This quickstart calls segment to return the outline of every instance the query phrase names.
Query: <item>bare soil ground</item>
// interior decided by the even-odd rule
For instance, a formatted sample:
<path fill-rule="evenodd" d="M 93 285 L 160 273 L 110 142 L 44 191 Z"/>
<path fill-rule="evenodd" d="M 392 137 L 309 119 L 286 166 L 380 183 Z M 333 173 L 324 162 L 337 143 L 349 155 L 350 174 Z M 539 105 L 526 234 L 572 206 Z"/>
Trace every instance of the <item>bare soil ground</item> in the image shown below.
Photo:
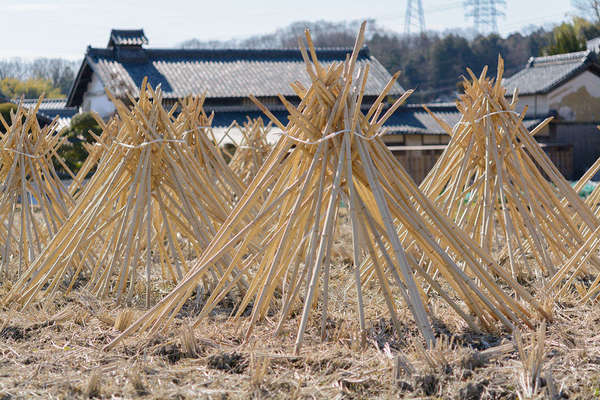
<path fill-rule="evenodd" d="M 300 308 L 281 336 L 273 337 L 272 333 L 277 320 L 277 310 L 255 330 L 250 342 L 243 343 L 245 319 L 238 324 L 229 318 L 235 298 L 226 299 L 221 308 L 195 328 L 190 329 L 198 304 L 191 300 L 172 325 L 156 336 L 130 338 L 113 351 L 105 352 L 100 349 L 119 333 L 113 326 L 120 309 L 114 303 L 100 301 L 83 290 L 39 304 L 23 312 L 0 311 L 0 399 L 37 398 L 117 398 L 174 399 L 285 398 L 434 398 L 481 399 L 554 398 L 587 399 L 600 397 L 600 311 L 596 305 L 579 305 L 567 302 L 554 306 L 555 321 L 547 325 L 545 342 L 532 343 L 535 332 L 523 330 L 523 356 L 518 351 L 511 333 L 477 334 L 469 331 L 441 302 L 434 299 L 429 306 L 437 318 L 434 323 L 439 340 L 435 348 L 425 352 L 408 311 L 398 302 L 404 325 L 403 335 L 396 336 L 376 286 L 365 291 L 369 322 L 365 346 L 361 347 L 355 312 L 353 277 L 348 265 L 341 261 L 333 270 L 327 337 L 320 340 L 320 307 L 314 310 L 304 348 L 298 357 L 292 354 Z M 528 364 L 527 357 L 535 348 L 544 350 L 538 379 L 532 379 L 535 367 Z M 131 312 L 137 317 L 144 309 L 132 304 Z"/>
<path fill-rule="evenodd" d="M 509 332 L 473 333 L 439 298 L 433 297 L 428 305 L 435 318 L 433 322 L 438 341 L 435 348 L 425 351 L 409 311 L 398 297 L 397 305 L 403 326 L 402 335 L 396 334 L 377 285 L 366 285 L 363 292 L 367 317 L 367 332 L 363 346 L 358 327 L 353 271 L 350 267 L 351 233 L 349 224 L 345 220 L 338 228 L 334 250 L 337 260 L 331 271 L 327 335 L 323 340 L 320 331 L 322 311 L 318 305 L 313 311 L 301 354 L 292 354 L 302 306 L 298 303 L 282 334 L 275 338 L 272 333 L 278 321 L 278 307 L 257 328 L 248 342 L 244 342 L 246 317 L 236 323 L 230 316 L 238 299 L 235 294 L 225 299 L 209 318 L 192 328 L 203 299 L 190 299 L 173 323 L 156 336 L 131 337 L 112 351 L 104 352 L 102 348 L 120 333 L 114 320 L 138 318 L 144 313 L 145 290 L 142 284 L 126 312 L 132 318 L 124 318 L 123 308 L 108 300 L 102 301 L 80 288 L 66 297 L 60 295 L 20 311 L 0 309 L 0 400 L 34 398 L 68 399 L 76 398 L 212 399 L 278 398 L 312 399 L 415 398 L 450 399 L 525 399 L 552 398 L 585 399 L 600 398 L 600 309 L 597 304 L 578 304 L 575 295 L 553 306 L 554 321 L 546 325 L 544 341 L 535 340 L 536 332 L 522 328 L 520 341 Z M 155 303 L 171 288 L 158 282 L 153 295 Z M 543 294 L 533 281 L 523 283 L 539 296 Z M 5 281 L 0 290 L 1 297 L 11 288 Z M 542 355 L 538 364 L 532 361 L 535 350 Z"/>

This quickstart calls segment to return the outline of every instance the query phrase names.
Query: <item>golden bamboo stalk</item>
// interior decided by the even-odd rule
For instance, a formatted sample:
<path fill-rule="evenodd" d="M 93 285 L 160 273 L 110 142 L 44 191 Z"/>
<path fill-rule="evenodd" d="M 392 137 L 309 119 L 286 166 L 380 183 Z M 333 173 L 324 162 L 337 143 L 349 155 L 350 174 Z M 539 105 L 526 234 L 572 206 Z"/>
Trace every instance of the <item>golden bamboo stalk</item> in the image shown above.
<path fill-rule="evenodd" d="M 319 63 L 307 31 L 308 52 L 301 43 L 301 49 L 312 84 L 308 89 L 295 86 L 302 99 L 297 108 L 282 99 L 289 113 L 289 124 L 285 127 L 260 103 L 253 98 L 258 107 L 284 131 L 282 136 L 230 215 L 183 280 L 159 303 L 147 312 L 104 349 L 112 348 L 128 336 L 142 332 L 155 333 L 169 323 L 205 276 L 228 256 L 230 262 L 199 315 L 196 324 L 203 320 L 231 290 L 244 271 L 251 279 L 237 308 L 234 318 L 240 319 L 246 307 L 253 301 L 251 318 L 247 321 L 246 338 L 274 304 L 280 304 L 275 292 L 283 293 L 276 332 L 280 332 L 294 303 L 303 302 L 303 310 L 296 337 L 295 352 L 300 351 L 313 309 L 318 303 L 322 311 L 321 328 L 325 317 L 328 299 L 329 250 L 334 239 L 334 229 L 341 198 L 349 202 L 353 233 L 354 272 L 357 287 L 359 324 L 364 333 L 367 317 L 361 298 L 361 276 L 374 276 L 395 326 L 400 329 L 395 291 L 408 306 L 420 331 L 428 345 L 434 342 L 424 284 L 437 291 L 469 325 L 476 327 L 476 320 L 485 328 L 493 329 L 496 320 L 511 329 L 517 324 L 532 325 L 531 319 L 536 311 L 549 318 L 543 308 L 479 246 L 433 206 L 386 147 L 379 135 L 381 126 L 397 107 L 411 94 L 410 90 L 390 107 L 384 107 L 382 102 L 396 79 L 396 74 L 367 115 L 360 110 L 368 71 L 355 72 L 357 54 L 363 43 L 365 25 L 363 23 L 351 55 L 342 63 L 326 68 Z M 363 253 L 369 257 L 367 263 L 360 260 Z M 254 249 L 250 245 L 253 241 L 258 244 Z M 435 264 L 437 275 L 430 267 Z M 515 292 L 522 300 L 515 300 Z"/>
<path fill-rule="evenodd" d="M 200 255 L 231 211 L 236 198 L 243 193 L 244 185 L 227 166 L 218 150 L 208 137 L 209 126 L 200 101 L 191 98 L 181 104 L 181 112 L 175 118 L 174 109 L 164 110 L 161 89 L 154 90 L 144 82 L 139 100 L 130 99 L 131 106 L 111 97 L 117 109 L 118 118 L 103 126 L 108 136 L 99 141 L 101 154 L 91 153 L 98 161 L 97 171 L 81 191 L 75 208 L 54 237 L 4 300 L 5 304 L 16 302 L 24 306 L 36 299 L 38 294 L 42 297 L 61 291 L 70 291 L 76 279 L 85 278 L 89 289 L 98 296 L 112 295 L 120 302 L 131 302 L 136 293 L 136 282 L 145 287 L 146 305 L 150 306 L 153 281 L 164 284 L 178 282 L 189 269 L 189 260 Z M 204 280 L 204 284 L 218 281 L 221 265 L 217 265 L 211 276 Z M 70 282 L 65 288 L 63 281 L 68 275 Z"/>
<path fill-rule="evenodd" d="M 236 144 L 236 149 L 229 163 L 230 168 L 239 176 L 241 180 L 247 184 L 254 178 L 270 152 L 272 147 L 267 140 L 267 136 L 271 127 L 272 123 L 265 125 L 260 117 L 253 120 L 249 119 L 245 122 L 243 126 L 237 126 L 242 135 L 242 140 Z"/>
<path fill-rule="evenodd" d="M 17 279 L 23 271 L 29 269 L 44 247 L 58 231 L 74 205 L 75 201 L 61 181 L 54 167 L 54 161 L 63 166 L 72 175 L 57 152 L 62 143 L 61 137 L 57 132 L 56 119 L 42 129 L 38 123 L 36 114 L 44 97 L 40 97 L 36 106 L 29 109 L 19 105 L 16 111 L 11 113 L 10 123 L 2 120 L 5 132 L 0 139 L 0 179 L 2 186 L 0 197 L 0 237 L 1 241 L 0 252 L 1 257 L 0 274 L 11 280 Z"/>
<path fill-rule="evenodd" d="M 550 288 L 575 269 L 562 268 L 588 239 L 590 234 L 580 232 L 579 224 L 593 231 L 598 227 L 599 221 L 577 195 L 532 137 L 551 121 L 546 120 L 529 133 L 522 122 L 526 112 L 515 113 L 516 97 L 509 104 L 502 86 L 503 61 L 500 56 L 496 79 L 486 77 L 486 68 L 478 78 L 469 70 L 470 79 L 463 80 L 464 92 L 456 103 L 463 116 L 454 128 L 444 125 L 452 139 L 420 187 L 435 204 L 486 250 L 507 259 L 509 271 L 514 278 L 530 279 L 533 275 L 544 284 L 545 278 L 552 278 Z M 586 268 L 600 269 L 600 260 L 590 257 L 585 260 Z"/>

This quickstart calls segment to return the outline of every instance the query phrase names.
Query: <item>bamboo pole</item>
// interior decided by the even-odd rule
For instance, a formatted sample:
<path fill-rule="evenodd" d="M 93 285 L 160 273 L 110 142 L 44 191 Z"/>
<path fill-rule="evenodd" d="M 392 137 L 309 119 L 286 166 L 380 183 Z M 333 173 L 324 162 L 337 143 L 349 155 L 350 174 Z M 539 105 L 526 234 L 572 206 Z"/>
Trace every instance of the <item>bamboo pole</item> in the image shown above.
<path fill-rule="evenodd" d="M 201 100 L 190 98 L 181 104 L 181 111 L 176 117 L 173 110 L 165 110 L 162 105 L 162 91 L 154 90 L 144 82 L 138 100 L 131 99 L 131 107 L 109 94 L 116 107 L 118 116 L 102 126 L 105 131 L 98 139 L 97 148 L 92 149 L 88 171 L 97 163 L 97 171 L 85 186 L 71 189 L 77 191 L 78 202 L 68 219 L 59 225 L 55 236 L 16 283 L 4 302 L 24 305 L 57 291 L 70 290 L 76 279 L 83 278 L 92 292 L 101 297 L 112 295 L 119 302 L 131 302 L 135 296 L 138 277 L 145 277 L 145 305 L 150 307 L 155 285 L 179 281 L 189 269 L 189 260 L 199 256 L 232 209 L 236 199 L 243 194 L 244 184 L 226 164 L 220 152 L 209 138 L 211 119 L 203 112 Z M 222 267 L 220 263 L 203 283 L 209 286 L 219 280 Z M 31 221 L 28 211 L 22 214 L 23 221 Z M 247 281 L 243 277 L 237 282 L 241 289 Z M 28 233 L 21 243 L 25 244 L 32 240 Z M 61 284 L 66 276 L 70 281 L 66 288 Z M 159 254 L 160 263 L 154 263 L 154 254 Z M 98 255 L 90 248 L 101 248 Z M 185 248 L 191 248 L 191 254 L 186 254 Z M 58 204 L 52 196 L 50 203 Z"/>
<path fill-rule="evenodd" d="M 75 201 L 63 184 L 54 168 L 53 163 L 60 164 L 72 175 L 56 151 L 63 143 L 57 132 L 56 119 L 42 129 L 38 123 L 36 113 L 43 99 L 41 96 L 36 106 L 28 109 L 19 104 L 15 112 L 11 112 L 10 123 L 2 121 L 6 132 L 0 136 L 0 181 L 2 185 L 0 196 L 0 226 L 1 252 L 0 275 L 5 279 L 15 281 L 21 276 L 22 272 L 29 269 L 44 247 L 54 236 L 69 214 L 74 205 Z"/>
<path fill-rule="evenodd" d="M 478 77 L 468 70 L 471 79 L 464 79 L 465 90 L 456 103 L 463 116 L 454 128 L 444 126 L 451 138 L 449 144 L 420 187 L 444 213 L 459 223 L 460 227 L 487 250 L 508 259 L 509 271 L 514 278 L 525 279 L 535 278 L 544 287 L 546 278 L 552 278 L 551 288 L 572 269 L 560 268 L 564 264 L 573 265 L 572 257 L 598 225 L 599 221 L 579 198 L 532 137 L 549 123 L 549 118 L 529 133 L 522 123 L 525 113 L 515 113 L 516 99 L 509 103 L 502 85 L 503 61 L 500 57 L 496 80 L 487 78 L 485 71 Z M 586 258 L 585 262 L 595 268 L 600 267 L 599 259 Z M 526 261 L 530 255 L 535 262 Z"/>
<path fill-rule="evenodd" d="M 229 162 L 230 168 L 239 176 L 241 180 L 247 184 L 256 176 L 259 170 L 272 148 L 266 139 L 273 123 L 270 123 L 265 126 L 261 117 L 254 119 L 248 119 L 242 126 L 238 128 L 242 135 L 242 140 L 236 144 L 236 149 Z"/>
<path fill-rule="evenodd" d="M 362 113 L 361 106 L 368 70 L 355 73 L 355 60 L 364 40 L 364 23 L 357 38 L 353 52 L 344 63 L 326 68 L 319 64 L 307 32 L 309 51 L 301 43 L 301 50 L 312 85 L 308 88 L 293 86 L 302 99 L 298 107 L 282 100 L 289 113 L 289 124 L 285 127 L 260 103 L 253 98 L 258 107 L 284 131 L 282 136 L 225 222 L 183 280 L 162 300 L 104 348 L 111 349 L 128 336 L 145 332 L 154 334 L 171 321 L 197 285 L 221 262 L 229 256 L 230 262 L 195 323 L 200 324 L 208 314 L 232 288 L 236 275 L 234 268 L 244 256 L 248 261 L 242 265 L 251 280 L 233 318 L 240 320 L 246 307 L 254 300 L 251 317 L 246 324 L 246 339 L 273 304 L 281 302 L 273 296 L 278 288 L 283 294 L 281 313 L 275 332 L 279 333 L 293 303 L 301 301 L 303 310 L 296 337 L 295 351 L 300 353 L 314 307 L 321 307 L 321 328 L 329 297 L 327 282 L 330 261 L 327 253 L 333 239 L 334 225 L 340 198 L 350 200 L 354 254 L 354 275 L 357 287 L 359 323 L 363 333 L 367 323 L 361 292 L 361 277 L 375 277 L 396 328 L 400 330 L 397 301 L 404 300 L 427 344 L 434 342 L 424 284 L 437 291 L 468 324 L 475 326 L 475 320 L 486 329 L 494 329 L 494 321 L 501 321 L 509 330 L 518 324 L 530 324 L 535 311 L 545 318 L 551 318 L 531 295 L 497 265 L 489 254 L 459 229 L 455 223 L 438 211 L 407 174 L 379 137 L 382 124 L 408 96 L 410 91 L 388 108 L 383 103 L 397 76 L 386 87 L 367 114 Z M 253 239 L 262 244 L 253 249 L 247 244 Z M 361 263 L 360 254 L 367 254 L 369 259 Z M 264 231 L 263 238 L 254 236 Z M 521 300 L 513 298 L 515 292 Z"/>

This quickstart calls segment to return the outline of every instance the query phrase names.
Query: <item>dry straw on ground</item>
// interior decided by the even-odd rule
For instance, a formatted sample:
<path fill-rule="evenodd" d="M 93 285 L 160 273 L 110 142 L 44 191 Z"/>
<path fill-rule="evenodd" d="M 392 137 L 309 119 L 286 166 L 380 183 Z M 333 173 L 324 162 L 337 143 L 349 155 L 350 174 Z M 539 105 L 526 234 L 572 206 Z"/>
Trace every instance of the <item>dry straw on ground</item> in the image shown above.
<path fill-rule="evenodd" d="M 169 398 L 194 399 L 200 397 L 255 398 L 455 398 L 459 399 L 568 398 L 596 398 L 600 392 L 600 337 L 597 333 L 600 314 L 591 302 L 575 304 L 576 292 L 569 290 L 559 303 L 554 304 L 552 324 L 540 324 L 537 334 L 526 331 L 483 333 L 471 329 L 433 289 L 425 291 L 434 334 L 438 339 L 430 349 L 422 351 L 422 336 L 412 321 L 412 312 L 406 303 L 395 301 L 397 321 L 384 317 L 389 310 L 377 277 L 369 278 L 369 271 L 376 273 L 368 262 L 362 263 L 361 298 L 367 327 L 361 333 L 354 310 L 358 309 L 356 266 L 352 262 L 352 215 L 361 217 L 368 230 L 367 212 L 379 215 L 371 203 L 367 210 L 339 208 L 334 232 L 344 232 L 333 242 L 323 242 L 331 248 L 332 261 L 328 269 L 327 344 L 323 345 L 319 321 L 307 325 L 302 355 L 288 353 L 289 340 L 286 334 L 295 330 L 302 321 L 302 298 L 298 296 L 281 328 L 282 335 L 273 337 L 273 329 L 280 321 L 283 300 L 290 297 L 289 286 L 276 286 L 265 323 L 257 324 L 246 342 L 240 342 L 238 323 L 229 319 L 234 290 L 192 329 L 197 313 L 194 302 L 188 301 L 173 320 L 148 341 L 137 335 L 106 351 L 101 350 L 141 315 L 140 309 L 115 307 L 114 301 L 101 301 L 80 286 L 65 296 L 58 296 L 24 311 L 0 310 L 0 397 L 86 398 L 90 396 L 124 398 Z M 314 146 L 289 140 L 276 166 L 309 165 L 320 143 L 328 143 L 330 153 L 337 151 L 331 140 L 324 140 Z M 275 247 L 268 240 L 247 252 L 268 263 Z M 352 161 L 353 187 L 364 187 L 365 178 L 357 177 L 362 165 L 360 152 Z M 408 256 L 422 253 L 410 233 L 401 241 Z M 329 163 L 324 191 L 332 191 L 337 162 L 334 158 Z M 333 261 L 336 245 L 351 248 L 349 258 L 345 250 L 340 256 L 351 265 Z M 268 233 L 290 222 L 289 215 L 283 210 L 272 217 L 285 220 L 272 225 Z M 379 146 L 376 139 L 361 142 L 369 155 Z M 295 131 L 287 133 L 306 140 L 319 141 L 319 137 Z M 348 194 L 347 173 L 340 177 L 340 192 Z M 388 285 L 393 297 L 400 300 L 402 286 Z M 358 145 L 359 137 L 341 138 L 350 144 L 350 154 Z M 465 306 L 448 284 L 441 284 L 458 304 Z M 315 305 L 313 315 L 324 314 L 322 298 Z M 161 259 L 153 258 L 152 270 L 161 271 Z M 291 234 L 288 247 L 302 245 Z M 283 194 L 288 205 L 298 197 Z M 301 283 L 300 294 L 306 294 L 306 279 Z M 281 233 L 270 236 L 281 243 Z M 355 198 L 368 199 L 361 191 Z M 324 200 L 321 213 L 330 205 Z M 96 241 L 93 248 L 101 248 L 102 242 Z M 392 280 L 389 267 L 383 272 Z M 0 296 L 10 286 L 0 287 Z M 240 233 L 247 224 L 239 222 Z M 274 184 L 281 178 L 273 177 L 270 182 Z M 390 240 L 385 232 L 380 240 Z M 263 255 L 260 245 L 268 245 Z M 331 90 L 340 88 L 330 82 Z M 288 165 L 287 157 L 296 160 Z M 347 197 L 342 203 L 351 205 Z M 428 219 L 427 229 L 433 229 Z"/>
<path fill-rule="evenodd" d="M 353 266 L 347 272 L 355 278 L 356 305 L 361 334 L 365 335 L 367 315 L 363 306 L 362 292 L 366 283 L 378 287 L 397 332 L 401 332 L 397 300 L 401 298 L 411 311 L 417 326 L 429 346 L 435 341 L 430 319 L 429 296 L 440 296 L 473 330 L 496 329 L 498 321 L 511 330 L 515 324 L 531 324 L 537 311 L 547 315 L 543 308 L 488 255 L 437 210 L 421 192 L 378 136 L 383 123 L 408 98 L 409 91 L 386 110 L 382 104 L 397 75 L 365 114 L 361 108 L 363 92 L 368 76 L 368 68 L 355 72 L 355 60 L 363 43 L 364 23 L 352 53 L 345 62 L 325 68 L 318 61 L 308 33 L 309 52 L 300 44 L 312 84 L 308 89 L 296 83 L 292 85 L 302 100 L 297 108 L 280 97 L 290 114 L 288 127 L 284 126 L 259 103 L 255 102 L 285 133 L 234 210 L 185 279 L 162 301 L 135 322 L 105 349 L 112 348 L 126 336 L 149 330 L 156 333 L 171 321 L 191 295 L 195 287 L 221 261 L 229 255 L 228 268 L 204 305 L 196 326 L 214 310 L 222 299 L 229 295 L 244 272 L 251 276 L 249 285 L 237 307 L 235 317 L 240 318 L 248 306 L 253 308 L 246 326 L 246 340 L 250 339 L 258 321 L 267 317 L 275 324 L 275 332 L 279 334 L 292 313 L 301 312 L 295 347 L 297 353 L 301 348 L 311 315 L 318 311 L 321 336 L 325 337 L 328 323 L 331 252 L 341 202 L 348 205 L 352 228 Z M 254 207 L 261 207 L 256 217 L 247 221 Z M 256 248 L 251 247 L 252 239 L 257 242 Z M 516 301 L 514 294 L 524 300 Z"/>
<path fill-rule="evenodd" d="M 237 195 L 243 188 L 239 180 L 227 166 L 220 153 L 207 137 L 203 119 L 201 103 L 192 99 L 182 105 L 182 111 L 178 118 L 173 117 L 174 109 L 164 110 L 161 89 L 153 90 L 144 83 L 139 100 L 131 99 L 132 106 L 128 107 L 119 100 L 113 99 L 120 118 L 107 126 L 113 131 L 113 138 L 102 143 L 105 148 L 96 172 L 78 197 L 78 202 L 70 217 L 62 226 L 57 234 L 4 300 L 5 305 L 15 302 L 25 305 L 36 298 L 36 294 L 41 291 L 43 299 L 59 290 L 68 292 L 82 277 L 93 293 L 102 296 L 112 294 L 118 301 L 129 300 L 137 293 L 138 281 L 145 287 L 147 307 L 150 303 L 153 275 L 160 275 L 162 282 L 175 282 L 182 278 L 190 268 L 187 264 L 191 257 L 199 256 L 230 212 Z M 220 277 L 215 273 L 211 278 L 215 281 Z"/>
<path fill-rule="evenodd" d="M 487 78 L 485 69 L 478 79 L 469 69 L 471 80 L 464 79 L 465 94 L 461 95 L 457 105 L 462 114 L 460 122 L 453 128 L 439 121 L 451 137 L 450 143 L 420 187 L 434 202 L 488 252 L 500 248 L 499 259 L 508 258 L 510 273 L 516 278 L 530 279 L 534 277 L 543 285 L 545 275 L 557 282 L 574 272 L 563 266 L 589 238 L 589 230 L 600 226 L 598 220 L 552 163 L 534 139 L 535 134 L 544 129 L 551 117 L 529 132 L 522 123 L 526 110 L 520 114 L 514 111 L 517 103 L 515 94 L 511 103 L 505 96 L 505 90 L 502 86 L 503 61 L 500 57 L 496 80 Z M 591 255 L 591 265 L 582 264 L 583 271 L 598 270 L 600 262 L 596 255 Z M 579 224 L 588 228 L 588 234 L 581 234 Z"/>
<path fill-rule="evenodd" d="M 16 111 L 11 113 L 11 121 L 6 121 L 0 116 L 4 132 L 0 139 L 0 181 L 2 185 L 0 197 L 0 253 L 1 257 L 0 274 L 3 278 L 14 279 L 27 269 L 40 253 L 46 244 L 57 232 L 69 214 L 70 209 L 74 206 L 74 200 L 61 181 L 54 167 L 54 162 L 61 165 L 66 171 L 71 172 L 56 152 L 64 140 L 56 132 L 57 120 L 42 128 L 37 121 L 37 113 L 42 97 L 37 105 L 29 109 L 19 105 Z"/>
<path fill-rule="evenodd" d="M 524 384 L 538 389 L 533 398 L 553 398 L 588 399 L 597 398 L 600 392 L 600 336 L 596 330 L 600 320 L 600 309 L 590 304 L 555 306 L 553 324 L 548 324 L 542 352 L 534 350 L 542 343 L 533 332 L 523 331 L 518 351 L 509 332 L 496 335 L 474 333 L 455 317 L 441 298 L 432 298 L 430 304 L 439 316 L 434 325 L 435 334 L 440 336 L 438 344 L 424 354 L 417 344 L 422 340 L 405 306 L 398 310 L 403 329 L 401 334 L 396 333 L 390 318 L 383 318 L 387 309 L 377 286 L 366 286 L 362 296 L 369 314 L 378 316 L 368 327 L 366 347 L 360 348 L 353 309 L 357 300 L 351 294 L 354 277 L 348 273 L 348 265 L 336 263 L 331 267 L 329 325 L 327 343 L 321 343 L 319 329 L 308 329 L 303 353 L 297 357 L 289 353 L 289 336 L 272 337 L 272 325 L 265 323 L 257 326 L 250 341 L 242 346 L 236 324 L 227 318 L 230 309 L 226 303 L 188 335 L 187 330 L 195 311 L 187 308 L 158 336 L 149 341 L 134 336 L 111 351 L 101 351 L 102 347 L 119 333 L 114 328 L 115 321 L 106 315 L 117 315 L 113 301 L 102 301 L 80 289 L 26 312 L 0 311 L 0 398 L 51 398 L 86 399 L 90 388 L 96 387 L 100 398 L 185 399 L 212 398 L 326 399 L 409 398 L 508 400 L 517 398 L 517 391 L 525 392 Z M 302 315 L 296 313 L 286 324 L 286 331 L 297 326 Z M 544 358 L 531 364 L 530 353 L 541 354 Z M 558 396 L 542 396 L 552 387 L 552 381 Z M 92 385 L 97 376 L 101 385 Z"/>

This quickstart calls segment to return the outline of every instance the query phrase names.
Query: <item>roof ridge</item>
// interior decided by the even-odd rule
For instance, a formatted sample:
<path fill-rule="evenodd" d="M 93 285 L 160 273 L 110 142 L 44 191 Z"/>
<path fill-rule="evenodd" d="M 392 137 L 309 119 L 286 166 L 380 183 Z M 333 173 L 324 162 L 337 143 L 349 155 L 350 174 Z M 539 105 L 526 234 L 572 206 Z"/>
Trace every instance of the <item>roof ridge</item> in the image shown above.
<path fill-rule="evenodd" d="M 45 98 L 41 101 L 44 102 L 58 102 L 63 101 L 64 103 L 67 99 L 66 97 L 64 98 Z M 37 102 L 40 99 L 38 98 L 25 98 L 22 100 L 26 102 L 28 101 L 32 102 L 33 101 Z"/>
<path fill-rule="evenodd" d="M 231 53 L 251 53 L 258 54 L 263 53 L 267 54 L 276 53 L 285 53 L 301 55 L 301 50 L 297 48 L 253 48 L 249 47 L 241 48 L 161 48 L 149 47 L 142 50 L 149 52 L 162 52 L 183 53 Z M 315 50 L 317 54 L 322 53 L 329 53 L 333 55 L 340 55 L 346 53 L 351 53 L 353 49 L 350 47 L 316 47 Z M 113 50 L 112 48 L 87 46 L 87 52 L 92 51 L 111 53 Z M 363 46 L 359 52 L 359 56 L 370 57 L 370 50 L 367 46 Z"/>
<path fill-rule="evenodd" d="M 149 42 L 145 34 L 143 29 L 116 29 L 112 28 L 110 33 L 108 47 L 117 46 L 140 46 L 148 44 Z"/>
<path fill-rule="evenodd" d="M 143 28 L 129 29 L 124 29 L 112 28 L 111 31 L 111 33 L 144 33 Z"/>
<path fill-rule="evenodd" d="M 208 98 L 229 99 L 246 99 L 251 94 L 257 97 L 275 97 L 279 94 L 286 96 L 298 96 L 288 83 L 298 81 L 305 82 L 309 77 L 304 64 L 302 52 L 298 49 L 197 49 L 109 48 L 94 48 L 90 45 L 69 96 L 67 105 L 81 105 L 87 86 L 95 74 L 102 84 L 117 91 L 130 94 L 135 97 L 139 86 L 145 76 L 149 76 L 149 83 L 155 86 L 162 83 L 164 99 L 180 98 L 190 94 L 207 93 Z M 392 76 L 370 53 L 368 47 L 363 47 L 359 53 L 357 62 L 371 65 L 365 96 L 377 96 Z M 317 58 L 325 65 L 343 62 L 352 52 L 352 48 L 316 48 Z M 404 92 L 399 83 L 395 83 L 390 93 L 393 97 Z"/>
<path fill-rule="evenodd" d="M 593 52 L 589 50 L 585 50 L 581 51 L 547 56 L 535 57 L 531 57 L 527 64 L 527 68 L 548 65 L 567 63 L 576 63 L 574 62 L 582 63 L 587 61 L 591 59 Z"/>

